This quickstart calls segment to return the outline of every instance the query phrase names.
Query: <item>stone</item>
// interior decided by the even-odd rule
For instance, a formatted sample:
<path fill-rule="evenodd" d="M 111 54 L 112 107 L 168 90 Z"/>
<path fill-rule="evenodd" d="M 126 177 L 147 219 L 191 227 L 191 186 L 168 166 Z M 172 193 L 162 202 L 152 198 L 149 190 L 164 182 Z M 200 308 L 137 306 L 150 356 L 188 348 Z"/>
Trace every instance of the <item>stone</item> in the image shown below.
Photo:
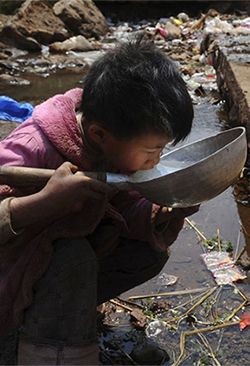
<path fill-rule="evenodd" d="M 29 80 L 19 77 L 7 74 L 1 74 L 0 76 L 0 80 L 1 84 L 2 84 L 9 85 L 7 84 L 16 85 L 29 85 L 32 83 Z"/>
<path fill-rule="evenodd" d="M 41 45 L 33 38 L 24 36 L 10 20 L 3 28 L 1 34 L 0 32 L 0 37 L 2 41 L 6 42 L 9 46 L 16 47 L 26 50 L 30 51 L 37 52 L 41 50 Z"/>
<path fill-rule="evenodd" d="M 84 36 L 80 35 L 79 36 L 75 36 L 70 38 L 69 39 L 62 42 L 58 42 L 52 43 L 49 47 L 50 51 L 53 52 L 66 52 L 71 50 L 74 51 L 88 51 L 93 50 L 93 46 L 91 44 Z"/>
<path fill-rule="evenodd" d="M 180 38 L 181 36 L 181 31 L 179 27 L 174 24 L 170 22 L 167 22 L 165 25 L 165 29 L 167 30 L 168 34 L 168 39 L 173 39 Z"/>
<path fill-rule="evenodd" d="M 41 47 L 41 44 L 49 44 L 56 41 L 63 41 L 69 37 L 69 34 L 62 21 L 54 15 L 52 8 L 45 2 L 36 0 L 26 0 L 15 15 L 10 18 L 4 25 L 0 33 L 0 39 L 5 42 L 13 46 L 31 51 L 40 51 Z"/>
<path fill-rule="evenodd" d="M 6 24 L 10 17 L 6 15 L 2 14 L 0 14 L 0 31 L 2 30 L 5 24 Z"/>
<path fill-rule="evenodd" d="M 63 21 L 70 31 L 71 31 L 76 35 L 80 34 L 88 38 L 90 37 L 94 37 L 98 38 L 102 35 L 106 34 L 108 30 L 108 26 L 105 18 L 98 8 L 96 6 L 92 0 L 84 1 L 86 0 L 60 0 L 53 6 L 54 14 L 57 16 Z"/>

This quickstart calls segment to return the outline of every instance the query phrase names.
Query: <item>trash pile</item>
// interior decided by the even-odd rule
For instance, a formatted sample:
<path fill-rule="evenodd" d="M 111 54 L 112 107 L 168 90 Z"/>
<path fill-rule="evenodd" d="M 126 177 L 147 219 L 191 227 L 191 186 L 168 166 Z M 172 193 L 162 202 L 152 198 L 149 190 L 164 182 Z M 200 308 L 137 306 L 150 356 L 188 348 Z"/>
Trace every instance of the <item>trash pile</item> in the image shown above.
<path fill-rule="evenodd" d="M 242 16 L 236 18 L 235 15 L 221 15 L 216 10 L 210 9 L 206 14 L 202 14 L 198 20 L 190 18 L 187 13 L 179 13 L 176 17 L 162 18 L 155 22 L 151 22 L 144 20 L 137 24 L 123 23 L 117 25 L 110 23 L 110 31 L 102 38 L 102 49 L 106 49 L 113 46 L 116 41 L 123 41 L 141 38 L 153 41 L 160 48 L 170 57 L 174 60 L 181 71 L 195 104 L 202 101 L 201 97 L 208 97 L 209 101 L 214 104 L 219 103 L 220 99 L 217 92 L 216 73 L 213 67 L 213 60 L 211 51 L 215 46 L 217 36 L 222 34 L 229 35 L 250 34 L 250 18 Z"/>
<path fill-rule="evenodd" d="M 104 305 L 100 330 L 100 336 L 101 360 L 102 364 L 118 364 L 125 365 L 146 364 L 159 365 L 166 364 L 174 366 L 185 365 L 223 365 L 226 358 L 227 346 L 224 346 L 223 339 L 227 337 L 226 332 L 228 328 L 232 329 L 241 336 L 241 332 L 250 325 L 249 298 L 240 287 L 233 282 L 245 279 L 244 271 L 237 264 L 242 252 L 238 255 L 239 243 L 234 248 L 232 243 L 222 240 L 218 230 L 215 238 L 207 239 L 194 223 L 186 218 L 186 223 L 195 231 L 199 238 L 204 252 L 201 256 L 207 269 L 211 271 L 215 280 L 215 286 L 206 286 L 201 288 L 174 290 L 170 290 L 179 280 L 176 276 L 163 273 L 158 277 L 156 284 L 160 290 L 154 293 L 131 296 L 126 300 L 119 298 L 112 299 Z M 232 364 L 236 364 L 232 359 Z"/>

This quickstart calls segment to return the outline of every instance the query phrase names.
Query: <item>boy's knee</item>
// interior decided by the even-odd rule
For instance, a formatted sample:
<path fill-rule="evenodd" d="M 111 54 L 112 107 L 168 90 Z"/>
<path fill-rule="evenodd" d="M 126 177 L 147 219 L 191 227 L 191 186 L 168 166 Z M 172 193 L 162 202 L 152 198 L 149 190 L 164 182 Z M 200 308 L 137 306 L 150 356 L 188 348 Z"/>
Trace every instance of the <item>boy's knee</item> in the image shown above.
<path fill-rule="evenodd" d="M 34 292 L 33 301 L 29 308 L 25 311 L 22 333 L 27 337 L 31 339 L 52 339 L 78 343 L 95 337 L 95 324 L 97 280 L 97 261 L 94 253 L 88 241 L 84 239 L 61 239 L 54 242 L 54 252 L 49 266 L 46 272 L 40 280 L 34 285 Z"/>
<path fill-rule="evenodd" d="M 74 278 L 74 272 L 76 275 L 80 272 L 85 278 L 89 275 L 95 277 L 95 273 L 97 272 L 97 259 L 95 254 L 89 242 L 84 238 L 77 238 L 73 239 L 61 239 L 54 242 L 54 251 L 50 265 L 50 270 L 60 277 L 63 276 L 67 277 L 69 275 Z"/>

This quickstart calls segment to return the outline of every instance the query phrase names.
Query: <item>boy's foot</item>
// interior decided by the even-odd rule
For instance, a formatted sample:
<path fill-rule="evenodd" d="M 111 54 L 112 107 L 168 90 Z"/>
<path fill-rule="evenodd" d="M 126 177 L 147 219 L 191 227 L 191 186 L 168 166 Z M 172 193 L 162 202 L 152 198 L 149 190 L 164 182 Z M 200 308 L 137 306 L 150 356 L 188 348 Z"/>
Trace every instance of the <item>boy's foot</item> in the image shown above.
<path fill-rule="evenodd" d="M 161 365 L 163 364 L 170 359 L 170 358 L 167 352 L 159 347 L 156 343 L 151 341 L 147 339 L 145 339 L 142 344 L 137 344 L 134 348 L 130 355 L 133 360 L 140 365 Z"/>

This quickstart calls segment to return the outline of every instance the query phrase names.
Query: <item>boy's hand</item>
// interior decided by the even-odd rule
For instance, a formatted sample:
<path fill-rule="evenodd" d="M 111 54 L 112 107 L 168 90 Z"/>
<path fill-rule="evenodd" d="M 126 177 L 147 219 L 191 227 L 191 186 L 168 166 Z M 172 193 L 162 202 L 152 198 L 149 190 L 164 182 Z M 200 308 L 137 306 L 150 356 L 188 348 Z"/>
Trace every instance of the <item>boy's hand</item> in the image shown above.
<path fill-rule="evenodd" d="M 169 220 L 176 219 L 183 219 L 197 212 L 198 212 L 200 206 L 198 205 L 196 206 L 189 207 L 183 208 L 178 208 L 160 207 L 153 220 L 154 225 L 157 230 L 161 231 L 161 228 L 164 229 L 164 225 L 167 225 L 169 222 Z"/>
<path fill-rule="evenodd" d="M 42 195 L 46 205 L 56 216 L 62 216 L 82 210 L 86 206 L 86 202 L 105 200 L 110 189 L 111 188 L 104 183 L 86 176 L 77 172 L 77 167 L 68 162 L 61 165 L 55 172 L 46 185 L 40 193 Z"/>
<path fill-rule="evenodd" d="M 48 182 L 46 186 L 39 192 L 29 196 L 13 198 L 10 207 L 13 227 L 17 230 L 33 224 L 44 225 L 73 213 L 80 211 L 84 208 L 89 209 L 95 205 L 96 210 L 103 208 L 107 201 L 108 194 L 110 191 L 110 187 L 104 183 L 77 173 L 77 167 L 68 162 L 61 165 L 55 172 Z"/>
<path fill-rule="evenodd" d="M 185 217 L 189 216 L 193 214 L 199 210 L 199 205 L 191 207 L 183 208 L 176 208 L 174 209 L 165 207 L 161 207 L 156 214 L 153 220 L 154 230 L 156 237 L 158 237 L 157 248 L 161 251 L 167 250 L 167 249 L 177 238 L 179 233 L 183 227 Z"/>

